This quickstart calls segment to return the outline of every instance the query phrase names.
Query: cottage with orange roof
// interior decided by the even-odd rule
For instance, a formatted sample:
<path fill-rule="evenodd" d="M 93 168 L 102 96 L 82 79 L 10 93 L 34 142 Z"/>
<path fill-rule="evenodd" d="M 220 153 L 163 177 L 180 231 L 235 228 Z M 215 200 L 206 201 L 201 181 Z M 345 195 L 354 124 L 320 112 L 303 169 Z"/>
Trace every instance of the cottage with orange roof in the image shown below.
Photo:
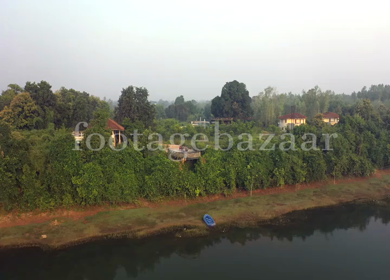
<path fill-rule="evenodd" d="M 116 146 L 122 143 L 122 139 L 121 132 L 125 131 L 124 130 L 124 127 L 120 125 L 115 121 L 111 119 L 110 118 L 107 122 L 106 130 L 107 129 L 111 130 L 111 137 L 113 140 L 113 145 Z M 80 143 L 81 141 L 84 137 L 84 132 L 82 131 L 75 131 L 71 134 L 74 136 L 77 143 Z"/>
<path fill-rule="evenodd" d="M 107 123 L 107 127 L 105 127 L 109 129 L 113 132 L 112 133 L 111 137 L 113 138 L 113 142 L 114 146 L 117 146 L 117 144 L 121 144 L 122 143 L 121 130 L 122 132 L 124 131 L 124 127 L 118 124 L 118 123 L 111 119 L 109 119 Z"/>
<path fill-rule="evenodd" d="M 329 123 L 331 125 L 337 124 L 339 122 L 340 118 L 340 117 L 337 113 L 331 112 L 325 112 L 327 113 L 323 113 L 323 120 L 325 123 Z"/>
<path fill-rule="evenodd" d="M 290 114 L 284 115 L 279 117 L 279 126 L 282 130 L 286 130 L 286 128 L 292 129 L 296 126 L 298 126 L 302 124 L 305 124 L 306 122 L 307 117 L 299 113 L 292 113 Z"/>

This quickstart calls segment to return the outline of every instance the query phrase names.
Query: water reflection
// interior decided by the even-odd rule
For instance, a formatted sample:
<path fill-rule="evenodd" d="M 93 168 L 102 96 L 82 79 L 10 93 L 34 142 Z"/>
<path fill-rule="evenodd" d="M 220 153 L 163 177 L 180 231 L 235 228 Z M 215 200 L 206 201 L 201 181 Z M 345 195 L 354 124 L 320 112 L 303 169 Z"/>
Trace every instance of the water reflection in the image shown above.
<path fill-rule="evenodd" d="M 0 279 L 69 279 L 82 280 L 86 279 L 97 280 L 115 279 L 119 266 L 125 270 L 127 277 L 135 278 L 141 273 L 148 271 L 153 271 L 156 265 L 175 254 L 186 259 L 195 259 L 199 257 L 202 251 L 209 247 L 215 246 L 225 240 L 243 245 L 250 241 L 254 241 L 266 236 L 272 239 L 292 241 L 298 239 L 304 240 L 312 235 L 317 231 L 327 235 L 338 229 L 349 229 L 354 228 L 364 232 L 372 218 L 379 219 L 386 225 L 390 220 L 390 203 L 386 201 L 380 203 L 361 205 L 349 205 L 323 209 L 292 213 L 279 220 L 287 222 L 288 226 L 265 225 L 257 229 L 233 230 L 223 234 L 217 234 L 202 238 L 176 238 L 169 236 L 151 238 L 137 241 L 131 240 L 109 240 L 96 242 L 62 250 L 50 252 L 43 252 L 38 249 L 31 249 L 0 251 Z"/>

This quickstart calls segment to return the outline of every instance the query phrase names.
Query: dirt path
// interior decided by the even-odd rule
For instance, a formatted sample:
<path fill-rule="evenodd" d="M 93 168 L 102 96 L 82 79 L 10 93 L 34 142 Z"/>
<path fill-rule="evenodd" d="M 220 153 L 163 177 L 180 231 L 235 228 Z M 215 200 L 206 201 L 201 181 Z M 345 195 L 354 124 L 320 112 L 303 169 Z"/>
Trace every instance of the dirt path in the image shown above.
<path fill-rule="evenodd" d="M 199 197 L 195 199 L 186 200 L 182 199 L 169 200 L 157 203 L 141 199 L 137 205 L 133 204 L 122 204 L 118 206 L 110 206 L 106 205 L 102 206 L 93 206 L 85 208 L 78 207 L 74 207 L 73 210 L 63 209 L 47 212 L 38 211 L 23 213 L 17 212 L 15 211 L 2 216 L 0 216 L 0 228 L 4 228 L 49 222 L 56 218 L 70 218 L 76 220 L 83 219 L 87 217 L 96 215 L 97 213 L 116 210 L 143 208 L 157 208 L 163 206 L 185 206 L 195 204 L 211 202 L 221 200 L 229 200 L 249 196 L 249 192 L 243 191 L 238 191 L 228 196 L 220 195 L 215 195 L 204 197 Z M 335 181 L 331 180 L 309 184 L 287 185 L 277 188 L 262 189 L 253 191 L 253 196 L 260 196 L 274 194 L 292 193 L 300 190 L 311 189 L 317 189 L 323 186 L 335 183 L 336 184 L 341 184 L 367 181 L 371 178 L 379 178 L 390 173 L 390 169 L 388 170 L 378 170 L 375 174 L 370 177 L 360 178 L 345 178 Z"/>

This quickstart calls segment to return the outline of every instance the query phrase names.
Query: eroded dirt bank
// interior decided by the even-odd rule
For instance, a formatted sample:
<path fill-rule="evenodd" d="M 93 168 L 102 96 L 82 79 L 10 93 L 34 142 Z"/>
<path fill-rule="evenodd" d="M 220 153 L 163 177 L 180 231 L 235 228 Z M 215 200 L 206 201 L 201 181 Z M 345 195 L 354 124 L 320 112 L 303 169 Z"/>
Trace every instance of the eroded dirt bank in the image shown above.
<path fill-rule="evenodd" d="M 283 219 L 274 219 L 294 211 L 329 206 L 355 201 L 382 200 L 390 195 L 390 170 L 378 172 L 374 177 L 362 179 L 346 179 L 338 181 L 334 186 L 332 181 L 308 185 L 288 186 L 254 192 L 253 197 L 248 197 L 248 193 L 237 193 L 227 198 L 216 196 L 189 201 L 171 201 L 163 203 L 153 203 L 141 202 L 141 206 L 125 205 L 114 208 L 96 207 L 81 211 L 60 210 L 48 213 L 28 213 L 22 214 L 13 213 L 0 217 L 0 247 L 14 247 L 37 246 L 45 248 L 59 248 L 98 239 L 119 237 L 140 238 L 173 231 L 179 237 L 206 235 L 212 232 L 219 231 L 223 232 L 232 227 L 252 227 L 266 223 L 282 223 Z M 217 228 L 210 231 L 203 223 L 201 219 L 205 213 L 212 215 L 217 223 Z"/>

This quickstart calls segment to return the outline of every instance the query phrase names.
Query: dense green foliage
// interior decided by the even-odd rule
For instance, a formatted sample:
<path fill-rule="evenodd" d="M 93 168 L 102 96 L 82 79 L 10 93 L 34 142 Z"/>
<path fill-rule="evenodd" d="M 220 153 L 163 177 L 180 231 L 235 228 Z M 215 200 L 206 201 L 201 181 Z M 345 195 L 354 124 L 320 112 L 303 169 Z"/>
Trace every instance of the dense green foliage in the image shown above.
<path fill-rule="evenodd" d="M 235 80 L 231 82 L 226 83 L 222 89 L 221 96 L 217 96 L 212 100 L 211 109 L 212 114 L 216 117 L 226 117 L 238 119 L 246 119 L 252 116 L 252 110 L 250 106 L 251 102 L 251 99 L 249 95 L 249 91 L 246 89 L 246 85 Z"/>
<path fill-rule="evenodd" d="M 38 84 L 27 82 L 24 88 L 14 84 L 9 85 L 7 90 L 3 91 L 0 97 L 0 118 L 12 126 L 17 129 L 47 129 L 52 122 L 58 129 L 63 126 L 68 127 L 74 127 L 77 123 L 82 121 L 89 122 L 92 118 L 95 111 L 101 109 L 110 110 L 109 104 L 85 92 L 81 92 L 71 89 L 69 90 L 63 87 L 54 94 L 49 83 L 43 81 Z"/>
<path fill-rule="evenodd" d="M 139 121 L 146 127 L 151 126 L 155 117 L 155 109 L 153 105 L 148 101 L 148 89 L 141 87 L 141 88 L 130 86 L 123 89 L 120 97 L 118 103 L 118 105 L 115 109 L 115 119 L 120 123 L 127 119 L 131 122 L 135 122 Z"/>
<path fill-rule="evenodd" d="M 9 125 L 1 121 L 0 132 L 1 136 L 0 147 L 0 203 L 7 209 L 16 208 L 27 209 L 46 209 L 60 206 L 91 205 L 110 203 L 134 202 L 141 198 L 154 200 L 169 197 L 194 197 L 220 193 L 229 194 L 238 189 L 248 190 L 323 180 L 327 177 L 356 176 L 366 176 L 372 174 L 376 168 L 384 168 L 390 165 L 389 131 L 372 121 L 358 115 L 344 117 L 341 123 L 332 127 L 328 126 L 318 127 L 307 125 L 294 128 L 293 133 L 296 137 L 296 150 L 282 151 L 277 148 L 281 145 L 288 146 L 289 139 L 281 139 L 277 134 L 265 148 L 269 149 L 275 144 L 277 149 L 263 151 L 258 149 L 265 139 L 254 141 L 254 151 L 240 151 L 236 148 L 239 141 L 236 136 L 234 148 L 226 152 L 207 148 L 200 160 L 193 165 L 171 161 L 164 152 L 136 151 L 131 145 L 119 152 L 114 151 L 107 145 L 99 151 L 92 151 L 85 149 L 85 143 L 81 145 L 82 151 L 74 151 L 74 138 L 64 129 L 51 129 L 27 132 L 12 131 Z M 300 148 L 306 140 L 301 139 L 304 133 L 315 133 L 319 150 L 304 151 Z M 331 151 L 321 151 L 325 148 L 323 133 L 338 133 L 338 137 L 331 140 Z M 86 137 L 93 133 L 100 133 L 108 139 L 109 132 L 97 124 L 86 131 Z M 256 131 L 255 127 L 250 128 L 247 123 L 233 124 L 231 129 L 239 131 L 249 129 Z M 93 136 L 92 144 L 94 148 L 99 147 L 99 137 Z M 230 126 L 223 126 L 222 131 L 230 131 Z M 210 140 L 214 139 L 210 132 Z"/>
<path fill-rule="evenodd" d="M 0 112 L 0 117 L 6 122 L 18 129 L 32 129 L 38 126 L 37 123 L 42 123 L 42 118 L 39 117 L 40 113 L 40 109 L 35 103 L 28 92 L 24 92 L 15 96 L 12 100 L 9 107 L 5 107 L 5 109 Z"/>
<path fill-rule="evenodd" d="M 191 137 L 202 132 L 207 139 L 198 146 L 211 145 L 203 154 L 201 159 L 194 163 L 182 163 L 171 161 L 163 151 L 134 150 L 131 142 L 121 151 L 112 150 L 107 144 L 111 132 L 106 129 L 107 120 L 110 116 L 109 104 L 87 94 L 63 88 L 53 94 L 48 83 L 42 82 L 38 84 L 27 83 L 24 89 L 12 84 L 2 95 L 0 100 L 4 107 L 0 114 L 0 205 L 6 209 L 48 209 L 78 205 L 95 205 L 105 203 L 128 203 L 143 199 L 155 200 L 170 197 L 194 197 L 221 193 L 228 194 L 238 190 L 251 190 L 305 182 L 310 183 L 330 177 L 355 176 L 368 176 L 376 169 L 390 167 L 390 111 L 384 103 L 388 86 L 371 87 L 378 98 L 360 99 L 361 93 L 351 96 L 338 95 L 315 88 L 300 96 L 277 94 L 270 88 L 251 102 L 255 120 L 243 122 L 238 120 L 229 125 L 221 125 L 219 133 L 215 133 L 214 126 L 198 126 L 184 125 L 175 119 L 154 120 L 155 107 L 148 102 L 146 89 L 129 87 L 123 90 L 115 113 L 117 118 L 122 119 L 127 137 L 137 128 L 144 134 L 139 138 L 140 145 L 146 145 L 151 133 L 160 133 L 166 142 L 173 133 L 186 133 L 188 145 Z M 304 114 L 310 114 L 308 124 L 296 127 L 291 132 L 295 137 L 295 148 L 283 152 L 280 147 L 290 146 L 291 135 L 281 139 L 281 131 L 275 126 L 276 116 L 287 111 L 291 104 L 302 109 Z M 84 118 L 91 121 L 91 126 L 87 129 L 79 151 L 75 150 L 75 141 L 68 128 Z M 189 113 L 200 112 L 190 108 L 198 104 L 179 97 L 169 110 L 163 110 L 166 114 L 171 110 L 179 114 L 172 117 L 186 119 L 179 116 L 187 106 Z M 334 126 L 325 125 L 315 114 L 327 111 L 338 111 L 342 114 L 340 123 Z M 227 142 L 223 132 L 234 136 L 234 147 L 228 151 L 215 150 L 212 146 L 216 137 L 221 136 L 221 146 L 226 148 Z M 86 149 L 86 140 L 91 134 L 91 144 L 94 149 L 99 149 L 101 139 L 93 133 L 103 134 L 106 142 L 103 148 L 98 151 Z M 266 148 L 271 150 L 259 150 L 268 136 L 259 139 L 259 134 L 266 131 L 276 134 Z M 306 133 L 313 133 L 316 137 L 315 143 L 319 149 L 306 151 L 302 147 L 309 147 L 314 143 L 301 137 Z M 252 133 L 254 150 L 239 151 L 237 145 L 244 149 L 249 147 L 246 136 L 238 137 L 241 133 Z M 330 141 L 331 150 L 325 152 L 325 133 L 339 135 Z M 234 96 L 234 87 L 227 86 L 226 94 Z M 237 114 L 242 116 L 242 107 L 237 107 Z M 383 94 L 377 94 L 377 90 L 383 90 Z M 370 93 L 364 92 L 364 97 L 368 97 Z M 241 91 L 243 85 L 237 85 Z M 275 150 L 270 149 L 275 144 Z"/>

